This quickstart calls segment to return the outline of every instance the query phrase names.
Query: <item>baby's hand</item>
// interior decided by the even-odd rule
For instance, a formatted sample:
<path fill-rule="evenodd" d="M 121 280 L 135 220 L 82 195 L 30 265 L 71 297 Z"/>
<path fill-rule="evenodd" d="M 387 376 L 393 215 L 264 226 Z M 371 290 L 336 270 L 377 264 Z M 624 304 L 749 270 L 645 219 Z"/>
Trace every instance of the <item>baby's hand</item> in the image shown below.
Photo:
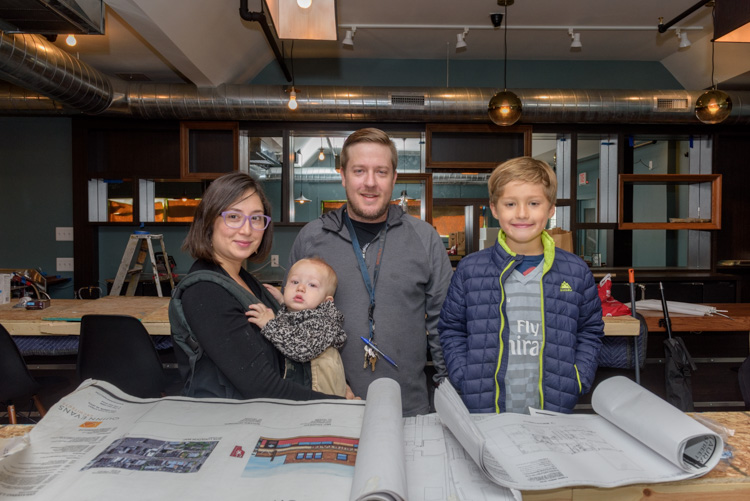
<path fill-rule="evenodd" d="M 263 284 L 264 286 L 267 290 L 274 298 L 280 305 L 284 303 L 284 299 L 282 294 L 279 289 L 278 289 L 272 285 L 268 284 Z"/>
<path fill-rule="evenodd" d="M 261 303 L 258 303 L 249 305 L 249 310 L 245 314 L 249 322 L 256 325 L 262 329 L 269 321 L 275 318 L 274 312 Z"/>

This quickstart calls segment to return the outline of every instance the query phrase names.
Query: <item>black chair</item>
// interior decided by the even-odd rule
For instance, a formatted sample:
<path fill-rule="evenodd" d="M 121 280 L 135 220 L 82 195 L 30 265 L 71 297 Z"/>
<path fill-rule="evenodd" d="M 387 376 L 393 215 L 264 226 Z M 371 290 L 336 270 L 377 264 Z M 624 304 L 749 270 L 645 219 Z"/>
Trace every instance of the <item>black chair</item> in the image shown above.
<path fill-rule="evenodd" d="M 106 381 L 114 385 L 127 394 L 141 398 L 160 397 L 165 395 L 166 379 L 161 361 L 148 332 L 139 320 L 131 316 L 119 315 L 84 315 L 81 320 L 77 365 L 77 373 L 81 380 L 90 378 Z"/>
<path fill-rule="evenodd" d="M 750 357 L 747 357 L 741 365 L 740 364 L 738 378 L 739 376 L 739 384 L 741 392 L 745 406 L 745 410 L 750 410 Z"/>
<path fill-rule="evenodd" d="M 8 331 L 0 324 L 0 400 L 6 408 L 10 424 L 17 424 L 17 418 L 13 401 L 23 398 L 28 398 L 33 401 L 37 410 L 42 417 L 46 414 L 46 410 L 40 401 L 37 394 L 41 387 L 29 372 L 20 352 Z"/>

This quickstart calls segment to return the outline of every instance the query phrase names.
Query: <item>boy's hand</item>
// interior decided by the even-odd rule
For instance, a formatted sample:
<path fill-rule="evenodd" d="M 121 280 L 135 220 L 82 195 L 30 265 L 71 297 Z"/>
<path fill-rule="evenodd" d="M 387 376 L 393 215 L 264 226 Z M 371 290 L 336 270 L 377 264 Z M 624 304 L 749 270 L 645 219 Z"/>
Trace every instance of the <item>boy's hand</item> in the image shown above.
<path fill-rule="evenodd" d="M 284 303 L 284 299 L 282 294 L 279 289 L 278 290 L 275 286 L 268 284 L 263 284 L 264 286 L 273 297 L 280 305 Z"/>
<path fill-rule="evenodd" d="M 275 318 L 274 312 L 261 303 L 249 305 L 249 310 L 245 314 L 249 322 L 256 325 L 262 329 L 269 321 Z"/>

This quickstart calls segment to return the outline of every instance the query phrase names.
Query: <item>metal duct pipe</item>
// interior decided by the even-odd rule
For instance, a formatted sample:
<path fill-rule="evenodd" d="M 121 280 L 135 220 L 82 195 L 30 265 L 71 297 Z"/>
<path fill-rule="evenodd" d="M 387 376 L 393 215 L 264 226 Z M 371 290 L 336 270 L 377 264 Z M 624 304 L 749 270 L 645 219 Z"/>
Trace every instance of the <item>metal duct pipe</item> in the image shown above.
<path fill-rule="evenodd" d="M 186 84 L 139 84 L 121 84 L 124 90 L 115 92 L 110 107 L 101 113 L 110 116 L 130 116 L 148 119 L 277 121 L 379 121 L 402 122 L 489 122 L 486 105 L 496 90 L 485 88 L 406 88 L 310 86 L 298 97 L 299 107 L 294 112 L 286 106 L 288 98 L 282 86 L 221 85 L 215 88 L 199 88 Z M 514 90 L 523 102 L 524 109 L 520 123 L 640 124 L 700 124 L 693 112 L 694 102 L 703 91 L 671 90 L 588 90 L 526 89 Z M 59 103 L 14 87 L 0 85 L 0 112 L 13 113 L 77 113 Z M 722 124 L 750 125 L 750 91 L 729 91 L 733 106 L 731 114 Z"/>
<path fill-rule="evenodd" d="M 51 98 L 59 102 L 0 85 L 0 112 L 67 113 L 81 112 L 152 119 L 282 121 L 488 122 L 487 104 L 497 89 L 477 88 L 303 86 L 297 92 L 298 110 L 292 111 L 287 108 L 288 97 L 283 86 L 221 85 L 215 88 L 201 88 L 188 84 L 116 83 L 117 90 L 106 76 L 62 51 L 41 37 L 30 35 L 8 36 L 0 31 L 0 77 Z M 641 124 L 700 124 L 694 114 L 694 102 L 703 91 L 673 90 L 597 90 L 513 89 L 524 104 L 521 123 Z M 732 113 L 722 124 L 750 125 L 750 91 L 728 92 L 733 102 Z"/>
<path fill-rule="evenodd" d="M 485 88 L 417 88 L 306 86 L 297 94 L 298 108 L 293 111 L 286 106 L 288 98 L 282 86 L 254 86 L 224 85 L 210 89 L 199 89 L 191 85 L 147 84 L 130 84 L 125 97 L 129 114 L 147 119 L 198 119 L 268 121 L 377 121 L 410 122 L 488 122 L 487 104 L 496 90 Z M 671 90 L 604 90 L 514 89 L 524 105 L 521 123 L 626 123 L 700 124 L 694 113 L 694 103 L 703 91 Z M 724 124 L 750 124 L 750 92 L 729 92 L 734 104 L 731 115 Z"/>
<path fill-rule="evenodd" d="M 60 50 L 41 36 L 20 34 L 10 35 L 0 31 L 0 78 L 44 95 L 86 113 L 100 113 L 108 109 L 112 100 L 112 85 L 107 77 L 79 60 Z"/>

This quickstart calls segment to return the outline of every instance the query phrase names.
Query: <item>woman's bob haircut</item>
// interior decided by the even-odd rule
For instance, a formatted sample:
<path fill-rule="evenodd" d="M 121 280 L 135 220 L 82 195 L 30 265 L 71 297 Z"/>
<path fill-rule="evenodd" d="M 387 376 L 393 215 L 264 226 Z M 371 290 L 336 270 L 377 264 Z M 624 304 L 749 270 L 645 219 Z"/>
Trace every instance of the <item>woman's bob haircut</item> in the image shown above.
<path fill-rule="evenodd" d="M 260 198 L 265 215 L 271 216 L 271 206 L 259 183 L 246 173 L 234 172 L 222 176 L 213 181 L 205 192 L 196 212 L 187 236 L 182 246 L 182 250 L 188 253 L 195 259 L 201 259 L 217 264 L 215 259 L 212 245 L 213 229 L 216 219 L 221 217 L 221 213 L 240 200 L 255 195 Z M 273 239 L 273 222 L 271 221 L 265 230 L 259 247 L 255 254 L 247 258 L 253 262 L 263 262 L 271 251 Z"/>

